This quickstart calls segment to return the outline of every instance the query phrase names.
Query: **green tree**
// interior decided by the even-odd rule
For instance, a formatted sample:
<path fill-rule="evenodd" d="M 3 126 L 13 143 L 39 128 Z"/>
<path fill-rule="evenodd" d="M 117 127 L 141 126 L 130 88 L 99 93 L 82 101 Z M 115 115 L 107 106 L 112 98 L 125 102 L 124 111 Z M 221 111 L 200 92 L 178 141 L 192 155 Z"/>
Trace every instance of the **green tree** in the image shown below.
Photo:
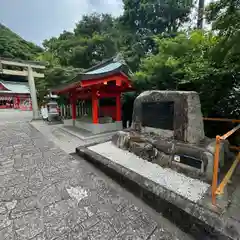
<path fill-rule="evenodd" d="M 52 67 L 60 65 L 60 62 L 58 58 L 54 56 L 54 54 L 49 51 L 45 51 L 41 53 L 40 53 L 35 56 L 35 60 L 37 61 L 44 62 L 48 63 L 48 67 L 52 68 Z"/>
<path fill-rule="evenodd" d="M 0 57 L 13 58 L 24 60 L 32 60 L 38 52 L 39 53 L 43 51 L 43 49 L 30 42 L 28 42 L 23 39 L 15 33 L 0 23 Z"/>
<path fill-rule="evenodd" d="M 220 63 L 220 61 L 216 62 L 211 56 L 212 53 L 217 45 L 221 42 L 221 38 L 210 33 L 199 31 L 194 31 L 190 34 L 183 33 L 173 38 L 156 38 L 156 44 L 158 45 L 159 51 L 156 55 L 151 54 L 143 60 L 139 71 L 135 74 L 135 85 L 140 91 L 144 89 L 191 90 L 197 91 L 200 95 L 204 115 L 225 115 L 229 115 L 232 110 L 237 107 L 237 101 L 231 110 L 226 107 L 228 96 L 234 96 L 233 88 L 237 89 L 238 81 L 238 76 L 229 70 L 225 62 Z"/>
<path fill-rule="evenodd" d="M 83 16 L 82 20 L 77 23 L 73 33 L 68 32 L 64 31 L 58 38 L 55 37 L 44 41 L 43 45 L 46 50 L 51 52 L 58 58 L 61 65 L 64 66 L 72 66 L 76 68 L 84 68 L 86 69 L 102 61 L 107 58 L 112 57 L 116 52 L 116 44 L 113 37 L 115 24 L 115 19 L 111 15 L 105 14 L 95 14 Z"/>
<path fill-rule="evenodd" d="M 100 14 L 94 13 L 90 15 L 84 15 L 81 21 L 79 21 L 74 30 L 75 35 L 87 37 L 90 37 L 96 34 L 107 34 L 111 32 L 113 27 L 114 27 L 115 21 L 115 20 L 111 15 L 107 14 Z"/>
<path fill-rule="evenodd" d="M 50 89 L 55 88 L 61 84 L 67 83 L 68 82 L 72 80 L 76 75 L 82 71 L 82 69 L 77 69 L 72 67 L 68 67 L 54 66 L 56 67 L 48 68 L 46 69 L 45 74 L 45 78 L 43 79 L 36 79 L 36 87 L 38 90 L 38 96 L 40 101 L 42 101 L 45 95 L 46 96 L 48 94 Z"/>
<path fill-rule="evenodd" d="M 240 114 L 239 105 L 240 75 L 239 77 L 240 67 L 240 48 L 239 44 L 240 40 L 240 2 L 237 0 L 218 0 L 220 1 L 213 2 L 207 7 L 206 11 L 206 15 L 207 19 L 212 25 L 213 31 L 218 34 L 221 38 L 217 45 L 216 45 L 212 54 L 214 60 L 217 66 L 225 66 L 221 69 L 227 76 L 226 80 L 231 90 L 226 95 L 222 95 L 222 99 L 220 100 L 221 106 L 218 107 L 219 111 L 232 116 L 239 117 Z"/>
<path fill-rule="evenodd" d="M 206 15 L 209 22 L 212 23 L 213 30 L 215 30 L 219 33 L 217 34 L 222 37 L 221 41 L 216 49 L 216 54 L 218 58 L 221 53 L 221 57 L 229 62 L 229 58 L 233 58 L 233 60 L 239 60 L 240 46 L 239 48 L 240 34 L 240 2 L 236 0 L 221 0 L 216 2 L 211 3 L 207 8 Z"/>
<path fill-rule="evenodd" d="M 189 13 L 193 3 L 193 1 L 189 0 L 182 1 L 178 0 L 123 0 L 124 6 L 124 13 L 122 17 L 123 21 L 129 25 L 135 32 L 139 32 L 144 35 L 151 33 L 152 34 L 159 34 L 165 32 L 176 32 L 183 22 L 188 20 Z"/>
<path fill-rule="evenodd" d="M 177 32 L 180 27 L 184 22 L 188 21 L 190 10 L 192 6 L 193 1 L 191 0 L 182 1 L 178 0 L 124 0 L 124 11 L 123 16 L 119 17 L 119 21 L 122 26 L 120 28 L 124 34 L 122 43 L 127 42 L 127 45 L 122 44 L 121 49 L 126 57 L 129 64 L 133 70 L 133 71 L 137 70 L 142 57 L 149 53 L 156 53 L 157 49 L 155 45 L 154 36 L 159 35 L 165 35 L 171 37 L 173 33 Z"/>

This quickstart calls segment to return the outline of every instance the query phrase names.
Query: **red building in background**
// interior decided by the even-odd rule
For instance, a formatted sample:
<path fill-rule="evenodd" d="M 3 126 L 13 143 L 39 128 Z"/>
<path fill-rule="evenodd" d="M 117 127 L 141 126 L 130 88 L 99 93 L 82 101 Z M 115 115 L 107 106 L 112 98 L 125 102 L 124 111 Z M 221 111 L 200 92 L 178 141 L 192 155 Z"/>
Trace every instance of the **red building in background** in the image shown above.
<path fill-rule="evenodd" d="M 72 110 L 71 112 L 72 116 L 72 120 L 64 119 L 64 124 L 67 126 L 72 126 L 80 128 L 96 134 L 113 131 L 120 130 L 123 128 L 122 119 L 121 94 L 125 92 L 129 92 L 134 91 L 130 78 L 130 70 L 121 55 L 119 53 L 117 56 L 107 60 L 79 74 L 69 82 L 56 87 L 52 92 L 58 95 L 64 95 L 69 98 Z M 77 101 L 92 101 L 92 110 L 86 114 L 77 116 Z"/>
<path fill-rule="evenodd" d="M 0 109 L 5 109 L 9 108 L 18 109 L 26 111 L 31 111 L 32 109 L 32 105 L 29 87 L 27 82 L 16 82 L 0 80 Z"/>

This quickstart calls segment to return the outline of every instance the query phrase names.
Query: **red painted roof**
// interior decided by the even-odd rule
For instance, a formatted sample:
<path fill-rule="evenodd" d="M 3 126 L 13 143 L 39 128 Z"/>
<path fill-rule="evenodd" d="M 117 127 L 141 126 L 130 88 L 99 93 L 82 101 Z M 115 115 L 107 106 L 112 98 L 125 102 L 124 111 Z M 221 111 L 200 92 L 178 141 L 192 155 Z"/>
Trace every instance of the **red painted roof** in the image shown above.
<path fill-rule="evenodd" d="M 67 83 L 56 88 L 52 89 L 52 92 L 57 93 L 64 93 L 69 92 L 75 89 L 79 89 L 88 87 L 88 88 L 93 86 L 95 85 L 99 85 L 108 84 L 108 82 L 112 82 L 114 81 L 116 82 L 115 86 L 117 87 L 121 85 L 122 86 L 121 91 L 122 92 L 126 90 L 127 91 L 133 90 L 131 84 L 129 77 L 129 69 L 128 67 L 123 60 L 121 60 L 119 56 L 117 58 L 113 58 L 104 62 L 101 63 L 89 69 L 84 72 L 79 74 L 71 81 Z M 122 82 L 126 83 L 124 84 L 120 83 Z"/>

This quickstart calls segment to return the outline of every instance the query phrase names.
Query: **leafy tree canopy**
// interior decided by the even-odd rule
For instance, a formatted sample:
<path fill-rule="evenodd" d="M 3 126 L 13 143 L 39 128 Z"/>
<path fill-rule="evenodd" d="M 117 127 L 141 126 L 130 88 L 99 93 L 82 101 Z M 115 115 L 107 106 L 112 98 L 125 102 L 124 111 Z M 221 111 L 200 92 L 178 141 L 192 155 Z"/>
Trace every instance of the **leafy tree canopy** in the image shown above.
<path fill-rule="evenodd" d="M 111 57 L 116 53 L 116 45 L 112 36 L 115 23 L 114 24 L 115 19 L 107 14 L 93 14 L 88 16 L 83 16 L 82 20 L 77 24 L 75 28 L 73 33 L 64 31 L 58 38 L 54 37 L 48 40 L 45 40 L 43 44 L 46 50 L 54 54 L 54 56 L 58 58 L 59 62 L 62 66 L 72 66 L 76 68 L 88 68 L 96 64 L 104 59 Z"/>
<path fill-rule="evenodd" d="M 189 13 L 192 6 L 193 2 L 192 0 L 183 1 L 179 0 L 123 0 L 124 6 L 124 13 L 121 20 L 136 32 L 143 34 L 160 34 L 166 31 L 169 32 L 174 32 L 178 30 L 182 23 L 188 20 Z"/>
<path fill-rule="evenodd" d="M 14 58 L 24 60 L 32 60 L 36 54 L 41 52 L 44 50 L 43 49 L 30 42 L 28 42 L 23 39 L 19 36 L 6 27 L 0 23 L 0 56 L 3 57 L 10 58 Z"/>
<path fill-rule="evenodd" d="M 159 50 L 158 54 L 148 56 L 143 59 L 139 70 L 134 77 L 137 88 L 141 91 L 144 89 L 153 89 L 184 90 L 196 91 L 200 94 L 202 106 L 205 115 L 214 116 L 212 115 L 225 116 L 235 114 L 236 117 L 240 112 L 238 107 L 239 99 L 239 94 L 236 95 L 240 80 L 239 76 L 239 72 L 233 69 L 229 71 L 229 62 L 222 61 L 218 58 L 216 62 L 214 57 L 211 57 L 219 43 L 223 40 L 221 37 L 208 32 L 198 31 L 192 31 L 190 34 L 182 33 L 173 38 L 165 38 L 157 37 L 155 40 Z M 233 105 L 229 105 L 230 98 Z"/>

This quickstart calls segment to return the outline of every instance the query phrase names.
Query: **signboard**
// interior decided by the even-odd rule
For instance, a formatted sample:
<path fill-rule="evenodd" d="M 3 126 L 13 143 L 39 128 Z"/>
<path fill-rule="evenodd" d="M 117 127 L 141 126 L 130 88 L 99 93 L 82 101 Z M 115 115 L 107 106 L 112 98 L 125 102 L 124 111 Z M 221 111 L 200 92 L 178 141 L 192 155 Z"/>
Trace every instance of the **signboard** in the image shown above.
<path fill-rule="evenodd" d="M 142 105 L 142 126 L 156 128 L 168 130 L 174 130 L 174 102 L 170 101 L 166 101 L 164 102 L 143 102 Z"/>

